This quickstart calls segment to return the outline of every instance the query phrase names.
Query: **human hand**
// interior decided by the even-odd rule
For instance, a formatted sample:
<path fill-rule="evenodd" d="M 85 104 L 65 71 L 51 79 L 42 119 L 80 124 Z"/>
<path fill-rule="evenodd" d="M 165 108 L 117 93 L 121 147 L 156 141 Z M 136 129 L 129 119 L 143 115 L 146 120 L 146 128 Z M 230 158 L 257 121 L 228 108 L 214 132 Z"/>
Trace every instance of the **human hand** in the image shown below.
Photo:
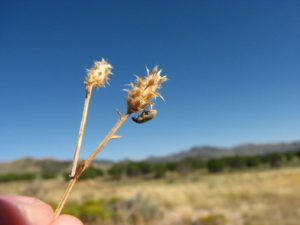
<path fill-rule="evenodd" d="M 37 199 L 29 197 L 13 195 L 0 195 L 0 224 L 3 225 L 82 225 L 81 221 L 74 217 L 69 215 L 62 215 L 56 218 L 55 219 L 54 214 L 52 208 L 47 204 Z"/>

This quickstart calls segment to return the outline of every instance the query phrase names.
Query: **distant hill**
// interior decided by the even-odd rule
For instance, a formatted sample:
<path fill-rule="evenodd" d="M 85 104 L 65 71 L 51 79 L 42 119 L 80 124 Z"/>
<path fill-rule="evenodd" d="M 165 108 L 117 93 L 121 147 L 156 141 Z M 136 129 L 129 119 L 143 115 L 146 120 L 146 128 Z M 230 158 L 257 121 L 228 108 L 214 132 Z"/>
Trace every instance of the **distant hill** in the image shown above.
<path fill-rule="evenodd" d="M 266 154 L 270 153 L 285 152 L 291 152 L 300 150 L 300 141 L 295 141 L 297 142 L 283 143 L 261 144 L 246 144 L 237 146 L 230 148 L 222 148 L 218 147 L 206 146 L 194 147 L 188 150 L 187 150 L 161 157 L 151 157 L 146 160 L 148 161 L 167 162 L 178 161 L 184 158 L 189 157 L 200 159 L 208 159 L 221 157 L 228 156 L 249 156 Z"/>
<path fill-rule="evenodd" d="M 188 150 L 173 154 L 161 157 L 151 157 L 145 160 L 147 161 L 154 162 L 167 162 L 178 161 L 182 159 L 187 157 L 191 157 L 206 160 L 204 159 L 216 158 L 226 156 L 233 156 L 237 155 L 244 156 L 258 155 L 270 153 L 281 152 L 291 152 L 300 150 L 300 141 L 295 142 L 285 143 L 261 144 L 249 144 L 241 145 L 230 148 L 223 148 L 206 146 L 198 147 L 194 147 Z M 25 158 L 17 160 L 10 162 L 0 162 L 0 174 L 15 173 L 40 173 L 44 171 L 49 171 L 57 173 L 64 173 L 70 171 L 71 165 L 71 161 L 64 161 L 53 159 L 44 159 L 40 160 L 31 158 Z M 96 160 L 93 164 L 94 167 L 105 169 L 114 163 L 114 162 L 107 160 Z"/>
<path fill-rule="evenodd" d="M 40 173 L 44 171 L 49 171 L 57 173 L 64 173 L 69 171 L 71 167 L 72 162 L 67 160 L 65 161 L 53 159 L 41 159 L 27 158 L 24 158 L 9 162 L 0 162 L 0 174 L 15 173 Z M 95 160 L 93 164 L 94 167 L 100 168 L 104 168 L 111 165 L 112 163 L 111 161 L 105 160 Z"/>

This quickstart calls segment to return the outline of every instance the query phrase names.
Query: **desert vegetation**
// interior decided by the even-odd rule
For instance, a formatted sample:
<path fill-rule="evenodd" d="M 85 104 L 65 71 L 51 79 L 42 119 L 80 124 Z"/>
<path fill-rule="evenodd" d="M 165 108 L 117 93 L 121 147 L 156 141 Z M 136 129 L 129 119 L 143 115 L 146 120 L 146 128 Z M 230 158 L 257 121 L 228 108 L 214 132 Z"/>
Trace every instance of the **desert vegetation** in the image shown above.
<path fill-rule="evenodd" d="M 169 225 L 173 224 L 194 225 L 285 225 L 297 225 L 300 218 L 300 199 L 297 193 L 300 185 L 300 151 L 250 156 L 243 156 L 223 157 L 206 160 L 187 158 L 178 161 L 170 162 L 132 161 L 120 162 L 104 166 L 96 163 L 87 169 L 80 178 L 62 213 L 71 214 L 78 217 L 88 225 L 112 225 L 117 224 L 140 225 L 146 224 L 153 225 Z M 39 172 L 13 173 L 2 173 L 0 177 L 0 193 L 19 194 L 35 196 L 49 203 L 55 208 L 58 201 L 58 196 L 62 194 L 69 179 L 69 169 L 70 163 L 51 161 L 41 163 L 32 161 L 32 164 L 41 166 Z"/>
<path fill-rule="evenodd" d="M 152 161 L 126 161 L 109 164 L 104 167 L 97 164 L 86 169 L 80 178 L 80 180 L 87 179 L 101 178 L 114 181 L 140 178 L 146 180 L 167 178 L 174 175 L 185 176 L 195 172 L 206 174 L 212 174 L 256 170 L 254 171 L 285 167 L 296 167 L 300 165 L 300 150 L 298 151 L 292 151 L 250 156 L 240 156 L 222 157 L 205 160 L 188 157 L 181 159 L 183 160 L 169 162 L 163 161 L 158 162 Z M 32 181 L 36 179 L 55 179 L 61 177 L 63 177 L 66 181 L 69 180 L 69 163 L 45 161 L 40 164 L 40 170 L 35 172 L 24 171 L 24 173 L 18 172 L 11 173 L 11 172 L 0 174 L 0 183 L 20 181 Z"/>
<path fill-rule="evenodd" d="M 121 224 L 138 225 L 145 224 L 154 225 L 158 224 L 165 225 L 178 224 L 191 225 L 195 224 L 226 225 L 265 225 L 269 224 L 276 225 L 297 225 L 300 218 L 300 200 L 298 195 L 300 170 L 298 158 L 294 158 L 290 164 L 283 164 L 279 167 L 265 166 L 248 169 L 223 170 L 222 172 L 210 172 L 205 169 L 190 170 L 184 176 L 180 173 L 167 171 L 164 177 L 156 178 L 152 175 L 129 177 L 125 175 L 118 179 L 112 178 L 108 173 L 109 169 L 103 170 L 104 174 L 95 176 L 93 175 L 89 178 L 79 180 L 62 213 L 68 213 L 80 217 L 87 225 L 106 225 Z M 55 208 L 59 199 L 59 195 L 63 193 L 67 182 L 64 178 L 64 174 L 58 174 L 54 179 L 44 179 L 37 175 L 34 180 L 20 180 L 0 183 L 0 193 L 31 195 L 48 202 Z M 92 169 L 90 174 L 99 174 L 96 172 Z"/>

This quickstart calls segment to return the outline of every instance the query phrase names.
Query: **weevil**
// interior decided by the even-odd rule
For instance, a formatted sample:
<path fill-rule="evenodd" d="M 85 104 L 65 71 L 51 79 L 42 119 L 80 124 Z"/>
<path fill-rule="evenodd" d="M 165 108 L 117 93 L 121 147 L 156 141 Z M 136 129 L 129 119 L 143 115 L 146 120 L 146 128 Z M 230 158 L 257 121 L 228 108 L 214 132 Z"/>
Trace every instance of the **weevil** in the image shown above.
<path fill-rule="evenodd" d="M 154 118 L 157 114 L 157 110 L 151 109 L 145 109 L 140 113 L 139 113 L 137 117 L 132 117 L 132 120 L 137 123 L 142 124 L 140 123 L 144 123 Z"/>

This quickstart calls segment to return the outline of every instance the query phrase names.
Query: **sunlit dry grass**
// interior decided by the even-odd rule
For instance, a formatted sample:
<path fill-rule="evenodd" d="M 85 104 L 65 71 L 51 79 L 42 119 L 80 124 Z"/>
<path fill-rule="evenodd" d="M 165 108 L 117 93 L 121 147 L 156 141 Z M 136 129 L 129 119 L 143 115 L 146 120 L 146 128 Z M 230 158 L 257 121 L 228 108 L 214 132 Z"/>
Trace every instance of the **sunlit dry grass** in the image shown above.
<path fill-rule="evenodd" d="M 210 175 L 193 174 L 185 178 L 168 176 L 168 178 L 161 180 L 140 180 L 110 181 L 103 179 L 80 181 L 74 190 L 70 197 L 70 202 L 79 202 L 85 199 L 109 199 L 113 198 L 128 199 L 140 194 L 158 203 L 163 213 L 160 221 L 154 224 L 213 224 L 248 225 L 298 225 L 300 220 L 300 197 L 299 193 L 300 185 L 300 168 L 285 168 L 272 170 L 260 171 L 240 172 L 224 174 Z M 0 193 L 32 194 L 46 201 L 57 202 L 58 198 L 65 188 L 65 182 L 61 180 L 40 181 L 31 184 L 25 183 L 9 183 L 0 185 Z"/>

